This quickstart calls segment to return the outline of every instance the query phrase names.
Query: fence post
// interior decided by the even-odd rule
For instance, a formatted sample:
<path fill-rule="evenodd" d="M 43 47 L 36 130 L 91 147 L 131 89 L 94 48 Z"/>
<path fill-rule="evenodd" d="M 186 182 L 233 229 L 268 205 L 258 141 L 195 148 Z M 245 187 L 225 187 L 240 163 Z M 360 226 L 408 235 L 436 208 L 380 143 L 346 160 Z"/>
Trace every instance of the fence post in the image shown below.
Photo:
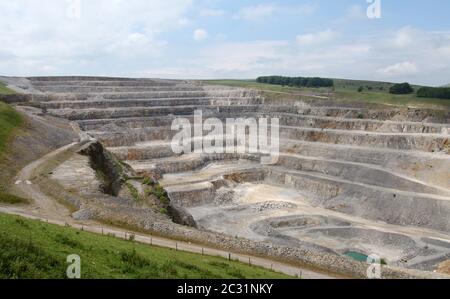
<path fill-rule="evenodd" d="M 228 258 L 229 261 L 231 261 L 231 253 L 229 253 Z"/>

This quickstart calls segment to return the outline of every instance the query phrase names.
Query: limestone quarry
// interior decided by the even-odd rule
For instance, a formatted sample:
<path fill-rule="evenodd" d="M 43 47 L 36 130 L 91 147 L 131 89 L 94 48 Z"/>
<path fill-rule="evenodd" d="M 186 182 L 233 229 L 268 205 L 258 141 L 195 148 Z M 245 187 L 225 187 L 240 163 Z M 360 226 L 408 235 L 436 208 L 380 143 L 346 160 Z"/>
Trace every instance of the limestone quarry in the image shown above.
<path fill-rule="evenodd" d="M 167 236 L 302 264 L 328 272 L 354 277 L 363 277 L 368 266 L 351 258 L 352 254 L 367 256 L 375 254 L 387 265 L 383 275 L 387 277 L 424 277 L 431 275 L 450 259 L 450 111 L 344 104 L 305 96 L 295 100 L 270 99 L 255 90 L 208 85 L 189 81 L 89 77 L 35 77 L 31 78 L 2 78 L 10 87 L 24 95 L 10 100 L 19 110 L 30 115 L 47 115 L 67 120 L 79 136 L 67 155 L 48 173 L 48 180 L 61 187 L 47 187 L 48 191 L 71 207 L 71 217 L 78 220 L 96 220 Z M 202 110 L 203 116 L 224 121 L 229 118 L 279 118 L 280 151 L 278 161 L 272 165 L 261 163 L 262 153 L 187 153 L 175 154 L 170 145 L 176 132 L 170 127 L 176 118 L 192 119 L 195 110 Z M 160 202 L 148 188 L 157 184 L 165 189 L 171 202 Z"/>

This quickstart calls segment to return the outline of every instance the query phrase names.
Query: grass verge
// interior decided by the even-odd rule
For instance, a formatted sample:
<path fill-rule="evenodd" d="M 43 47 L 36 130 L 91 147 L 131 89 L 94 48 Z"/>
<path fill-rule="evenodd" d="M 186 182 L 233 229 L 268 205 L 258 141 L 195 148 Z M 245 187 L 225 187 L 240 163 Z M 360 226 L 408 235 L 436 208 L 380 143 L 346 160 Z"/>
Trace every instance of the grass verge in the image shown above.
<path fill-rule="evenodd" d="M 282 279 L 291 277 L 261 268 L 217 257 L 211 257 L 177 251 L 118 239 L 111 236 L 101 236 L 67 227 L 61 227 L 41 222 L 8 215 L 0 214 L 0 278 L 31 279 L 65 278 L 67 265 L 66 261 L 67 255 L 76 254 L 81 257 L 81 268 L 82 278 L 90 279 L 94 278 L 131 279 L 165 278 L 172 279 L 216 279 L 261 279 L 265 278 Z"/>

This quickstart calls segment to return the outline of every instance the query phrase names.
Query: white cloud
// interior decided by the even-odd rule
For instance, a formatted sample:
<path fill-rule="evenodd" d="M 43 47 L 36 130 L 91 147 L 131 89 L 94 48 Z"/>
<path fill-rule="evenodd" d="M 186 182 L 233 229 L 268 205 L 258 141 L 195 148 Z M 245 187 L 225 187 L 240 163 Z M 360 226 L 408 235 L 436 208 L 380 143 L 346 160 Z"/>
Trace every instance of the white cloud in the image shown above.
<path fill-rule="evenodd" d="M 447 84 L 450 77 L 450 32 L 425 31 L 409 26 L 390 31 L 369 32 L 360 36 L 346 35 L 347 24 L 343 23 L 324 31 L 308 32 L 295 36 L 295 26 L 282 34 L 289 40 L 277 40 L 277 33 L 267 33 L 267 40 L 252 40 L 252 36 L 234 35 L 243 23 L 229 31 L 222 29 L 216 33 L 208 32 L 211 20 L 201 19 L 205 24 L 189 27 L 198 22 L 193 16 L 194 0 L 110 0 L 82 1 L 80 18 L 67 18 L 67 1 L 57 0 L 32 1 L 28 0 L 10 1 L 0 1 L 0 71 L 5 75 L 37 75 L 42 74 L 65 75 L 71 74 L 137 76 L 148 74 L 159 74 L 163 77 L 192 78 L 198 77 L 205 78 L 211 77 L 250 78 L 265 74 L 275 74 L 340 77 L 397 81 L 409 81 L 413 83 L 437 85 Z M 279 18 L 310 14 L 317 8 L 313 5 L 283 5 L 279 2 L 274 1 L 254 6 L 242 7 L 234 17 L 253 21 L 262 20 L 266 22 L 272 16 L 272 22 Z M 200 43 L 192 48 L 185 49 L 179 44 L 168 46 L 167 40 L 179 40 L 172 37 L 182 35 L 201 41 L 207 38 L 209 43 Z M 362 5 L 349 8 L 346 16 L 348 20 L 367 19 Z M 195 12 L 196 17 L 217 16 L 228 12 L 212 9 Z M 179 29 L 185 30 L 180 34 L 170 34 Z M 218 1 L 200 1 L 211 4 Z M 242 42 L 233 42 L 236 37 Z"/>
<path fill-rule="evenodd" d="M 231 43 L 227 43 L 211 47 L 203 51 L 201 60 L 206 64 L 209 69 L 215 72 L 239 72 L 243 73 L 248 72 L 253 72 L 257 70 L 274 66 L 278 63 L 283 52 L 283 48 L 290 44 L 286 41 L 253 41 L 255 42 Z"/>
<path fill-rule="evenodd" d="M 151 58 L 160 55 L 166 44 L 164 40 L 160 39 L 161 33 L 178 29 L 185 14 L 192 4 L 192 0 L 153 0 L 141 1 L 137 0 L 119 1 L 102 0 L 90 1 L 82 1 L 79 19 L 68 13 L 70 6 L 69 1 L 53 0 L 37 1 L 17 0 L 15 1 L 0 1 L 0 42 L 2 50 L 0 57 L 0 68 L 5 74 L 14 75 L 38 74 L 44 71 L 50 71 L 49 66 L 56 66 L 60 74 L 86 73 L 93 74 L 110 73 L 114 74 L 127 73 Z"/>
<path fill-rule="evenodd" d="M 412 62 L 407 61 L 405 62 L 397 63 L 378 70 L 379 73 L 383 75 L 392 76 L 400 76 L 416 74 L 418 71 L 416 64 Z"/>
<path fill-rule="evenodd" d="M 347 8 L 344 16 L 336 20 L 337 25 L 338 24 L 342 24 L 349 23 L 354 21 L 363 20 L 369 20 L 367 16 L 367 11 L 360 5 L 352 5 L 348 7 Z"/>
<path fill-rule="evenodd" d="M 417 35 L 421 34 L 416 30 L 411 27 L 407 26 L 402 28 L 394 33 L 392 39 L 392 44 L 397 47 L 400 48 L 404 48 L 412 45 L 416 39 Z"/>
<path fill-rule="evenodd" d="M 359 5 L 353 5 L 349 7 L 348 7 L 347 11 L 346 16 L 348 19 L 360 19 L 367 18 L 367 14 L 365 10 Z"/>
<path fill-rule="evenodd" d="M 203 17 L 219 17 L 225 15 L 225 11 L 224 10 L 216 9 L 204 9 L 200 11 L 199 15 Z"/>
<path fill-rule="evenodd" d="M 243 19 L 251 21 L 260 21 L 277 13 L 288 14 L 298 14 L 305 15 L 312 14 L 316 9 L 315 5 L 306 4 L 291 6 L 283 6 L 275 4 L 267 3 L 258 4 L 258 5 L 242 7 L 234 16 L 235 19 Z"/>
<path fill-rule="evenodd" d="M 193 36 L 194 40 L 198 41 L 202 41 L 208 38 L 208 34 L 206 30 L 201 28 L 194 30 Z"/>
<path fill-rule="evenodd" d="M 335 77 L 402 82 L 407 81 L 418 84 L 439 85 L 446 84 L 450 75 L 450 32 L 427 32 L 413 29 L 416 33 L 412 44 L 405 48 L 400 48 L 391 43 L 402 29 L 372 35 L 356 37 L 349 40 L 338 32 L 329 33 L 318 33 L 302 36 L 298 39 L 286 40 L 272 40 L 241 42 L 224 42 L 206 48 L 194 58 L 177 63 L 187 66 L 185 76 L 191 78 L 252 78 L 262 75 L 279 74 L 289 75 Z M 301 43 L 311 45 L 311 47 L 298 45 L 299 39 Z"/>
<path fill-rule="evenodd" d="M 271 4 L 258 4 L 260 5 L 253 6 L 249 6 L 241 8 L 237 14 L 236 13 L 235 18 L 255 21 L 260 20 L 265 17 L 267 17 L 271 15 L 275 12 L 275 6 Z"/>
<path fill-rule="evenodd" d="M 186 18 L 181 18 L 177 21 L 180 26 L 185 26 L 191 24 L 192 21 L 190 19 Z"/>
<path fill-rule="evenodd" d="M 315 33 L 311 33 L 300 35 L 299 34 L 296 38 L 298 45 L 303 46 L 307 46 L 321 44 L 329 42 L 333 40 L 337 35 L 337 33 L 329 29 L 327 30 Z"/>

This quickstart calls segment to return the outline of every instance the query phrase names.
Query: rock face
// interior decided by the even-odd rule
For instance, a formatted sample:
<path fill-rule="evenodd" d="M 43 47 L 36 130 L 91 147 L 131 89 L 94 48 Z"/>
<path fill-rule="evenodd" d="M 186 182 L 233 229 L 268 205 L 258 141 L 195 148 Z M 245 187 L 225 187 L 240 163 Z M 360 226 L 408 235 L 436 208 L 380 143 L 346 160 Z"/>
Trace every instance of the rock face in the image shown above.
<path fill-rule="evenodd" d="M 168 211 L 171 218 L 175 223 L 187 226 L 196 228 L 197 224 L 194 219 L 192 215 L 188 213 L 188 211 L 183 208 L 178 206 L 175 204 L 171 204 L 169 207 L 169 211 Z"/>
<path fill-rule="evenodd" d="M 243 247 L 231 240 L 236 236 L 271 245 L 264 250 L 258 245 L 243 242 L 248 250 L 272 255 L 283 254 L 291 259 L 301 259 L 296 250 L 306 250 L 309 263 L 339 264 L 341 269 L 350 270 L 345 253 L 377 254 L 390 265 L 406 268 L 433 270 L 450 255 L 450 112 L 446 111 L 336 104 L 327 99 L 307 99 L 279 101 L 265 99 L 257 91 L 216 86 L 207 86 L 185 81 L 88 77 L 41 77 L 21 79 L 20 84 L 27 85 L 30 94 L 23 96 L 21 105 L 37 106 L 53 116 L 66 118 L 77 123 L 84 133 L 99 141 L 87 145 L 82 152 L 90 157 L 92 167 L 103 173 L 106 193 L 116 195 L 124 175 L 115 170 L 122 160 L 134 170 L 123 171 L 159 178 L 171 198 L 170 214 L 177 223 L 200 228 L 184 231 L 179 227 L 171 229 L 170 224 L 153 222 L 137 210 L 126 214 L 126 220 L 141 227 L 175 235 L 227 244 L 231 247 Z M 195 110 L 201 110 L 204 118 L 213 118 L 224 121 L 229 118 L 278 118 L 280 126 L 280 156 L 274 165 L 261 165 L 262 154 L 254 153 L 209 154 L 205 153 L 173 153 L 171 142 L 177 131 L 172 130 L 173 120 L 182 117 L 192 121 Z M 200 229 L 208 230 L 219 234 L 212 237 Z M 125 209 L 114 208 L 116 215 L 122 215 Z M 275 246 L 286 246 L 294 251 L 280 249 Z M 224 142 L 231 138 L 235 143 L 235 137 L 225 136 Z M 193 146 L 198 140 L 192 138 L 189 142 Z M 79 217 L 93 213 L 84 211 Z M 95 215 L 107 215 L 97 210 Z"/>
<path fill-rule="evenodd" d="M 87 144 L 80 149 L 78 153 L 89 157 L 91 167 L 95 170 L 102 181 L 101 189 L 104 193 L 117 196 L 123 184 L 128 178 L 133 177 L 133 170 L 126 165 L 122 163 L 113 155 L 106 150 L 104 148 L 99 142 L 94 141 Z"/>

